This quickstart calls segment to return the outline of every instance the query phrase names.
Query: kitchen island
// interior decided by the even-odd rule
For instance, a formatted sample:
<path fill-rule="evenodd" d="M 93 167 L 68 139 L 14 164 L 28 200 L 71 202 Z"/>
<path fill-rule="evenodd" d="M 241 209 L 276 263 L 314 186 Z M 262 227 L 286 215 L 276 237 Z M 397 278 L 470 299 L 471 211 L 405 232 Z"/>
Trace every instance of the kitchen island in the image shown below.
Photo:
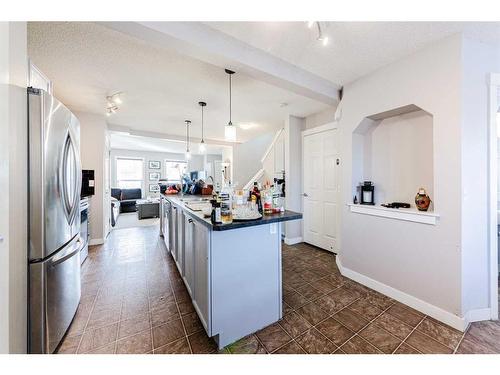
<path fill-rule="evenodd" d="M 196 311 L 208 335 L 214 338 L 220 349 L 233 342 L 273 323 L 282 318 L 281 234 L 281 222 L 302 219 L 302 214 L 289 211 L 280 214 L 264 215 L 262 219 L 226 224 L 215 225 L 199 211 L 193 211 L 186 203 L 208 199 L 200 197 L 162 195 L 160 208 L 161 224 L 161 231 L 166 247 L 171 254 L 183 279 Z"/>

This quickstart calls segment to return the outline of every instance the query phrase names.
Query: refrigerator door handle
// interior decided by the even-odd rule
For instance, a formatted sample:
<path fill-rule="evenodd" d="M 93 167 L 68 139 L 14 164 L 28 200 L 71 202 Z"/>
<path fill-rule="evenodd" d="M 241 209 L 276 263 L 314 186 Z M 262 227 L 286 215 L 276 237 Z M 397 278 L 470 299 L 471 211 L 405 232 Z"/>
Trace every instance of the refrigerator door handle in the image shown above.
<path fill-rule="evenodd" d="M 79 170 L 79 159 L 74 145 L 73 138 L 69 130 L 68 129 L 61 159 L 60 171 L 59 172 L 60 176 L 63 204 L 68 224 L 73 223 L 79 211 L 79 200 L 81 180 L 81 174 Z"/>
<path fill-rule="evenodd" d="M 81 238 L 78 236 L 75 242 L 64 250 L 61 253 L 54 256 L 51 261 L 51 266 L 55 266 L 59 264 L 72 257 L 81 250 L 82 244 Z"/>

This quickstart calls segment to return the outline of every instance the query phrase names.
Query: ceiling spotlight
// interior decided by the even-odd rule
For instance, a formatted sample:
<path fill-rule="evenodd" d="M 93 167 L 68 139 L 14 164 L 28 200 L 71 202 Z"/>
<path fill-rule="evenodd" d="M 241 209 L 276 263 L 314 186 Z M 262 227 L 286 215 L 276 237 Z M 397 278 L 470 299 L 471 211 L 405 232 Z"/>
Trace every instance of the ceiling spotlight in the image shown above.
<path fill-rule="evenodd" d="M 107 100 L 106 109 L 106 114 L 108 117 L 113 114 L 119 109 L 118 105 L 122 103 L 121 95 L 123 94 L 122 92 L 118 92 L 111 95 L 106 96 L 106 102 Z"/>
<path fill-rule="evenodd" d="M 323 34 L 323 31 L 321 25 L 319 21 L 316 21 L 312 22 L 308 22 L 308 25 L 310 29 L 315 23 L 317 27 L 317 31 L 318 35 L 316 39 L 321 42 L 322 42 L 323 47 L 324 46 L 328 45 L 329 41 L 329 38 Z"/>
<path fill-rule="evenodd" d="M 115 105 L 110 105 L 112 106 L 108 106 L 106 110 L 106 114 L 108 117 L 115 113 L 118 109 L 119 108 Z"/>
<path fill-rule="evenodd" d="M 106 97 L 106 98 L 108 102 L 108 107 L 111 103 L 111 105 L 117 105 L 122 104 L 123 100 L 122 102 L 121 95 L 124 93 L 122 92 L 118 92 L 116 93 L 115 93 Z"/>

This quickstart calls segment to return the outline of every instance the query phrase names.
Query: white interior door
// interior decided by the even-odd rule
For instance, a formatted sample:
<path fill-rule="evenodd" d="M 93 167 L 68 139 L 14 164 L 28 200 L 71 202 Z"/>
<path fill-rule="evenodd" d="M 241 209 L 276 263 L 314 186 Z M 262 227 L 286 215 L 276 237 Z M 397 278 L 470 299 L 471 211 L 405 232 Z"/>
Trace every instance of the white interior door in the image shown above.
<path fill-rule="evenodd" d="M 304 169 L 303 178 L 303 225 L 304 241 L 311 244 L 330 251 L 337 252 L 338 215 L 339 171 L 339 155 L 337 143 L 337 129 L 330 129 L 325 131 L 303 135 L 303 165 Z"/>

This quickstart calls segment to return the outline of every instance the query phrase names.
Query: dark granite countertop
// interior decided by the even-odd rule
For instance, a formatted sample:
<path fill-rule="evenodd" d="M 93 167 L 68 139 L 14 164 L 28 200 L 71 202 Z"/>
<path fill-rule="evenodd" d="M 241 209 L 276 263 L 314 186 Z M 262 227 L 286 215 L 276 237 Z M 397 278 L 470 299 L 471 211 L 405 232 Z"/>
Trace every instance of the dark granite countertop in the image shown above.
<path fill-rule="evenodd" d="M 302 215 L 303 214 L 287 210 L 285 212 L 276 214 L 264 215 L 261 219 L 246 221 L 234 221 L 230 224 L 213 224 L 209 218 L 205 218 L 201 212 L 192 210 L 185 206 L 183 199 L 209 198 L 211 197 L 191 196 L 186 196 L 182 197 L 177 195 L 170 195 L 162 194 L 162 196 L 168 200 L 174 205 L 182 209 L 190 216 L 201 222 L 212 230 L 217 231 L 222 231 L 242 228 L 254 226 L 302 219 Z"/>

